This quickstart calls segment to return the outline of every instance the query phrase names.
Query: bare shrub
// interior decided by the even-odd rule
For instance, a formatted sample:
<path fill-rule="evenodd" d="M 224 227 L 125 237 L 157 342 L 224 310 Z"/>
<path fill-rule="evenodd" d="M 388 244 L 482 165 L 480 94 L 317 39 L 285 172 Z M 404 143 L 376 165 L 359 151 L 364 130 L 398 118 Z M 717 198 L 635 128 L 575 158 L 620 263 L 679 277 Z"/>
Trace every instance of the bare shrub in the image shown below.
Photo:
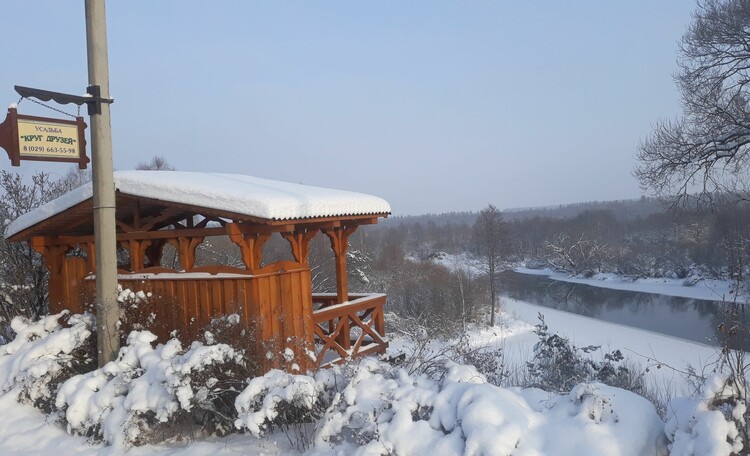
<path fill-rule="evenodd" d="M 49 174 L 39 172 L 33 175 L 30 183 L 25 182 L 22 175 L 0 170 L 0 187 L 4 193 L 0 199 L 0 264 L 0 286 L 2 286 L 2 300 L 0 304 L 0 333 L 6 340 L 11 338 L 10 323 L 14 317 L 21 316 L 34 320 L 48 312 L 48 271 L 41 256 L 27 242 L 9 242 L 2 237 L 8 224 L 20 216 L 59 196 L 73 186 L 69 181 L 52 179 Z"/>

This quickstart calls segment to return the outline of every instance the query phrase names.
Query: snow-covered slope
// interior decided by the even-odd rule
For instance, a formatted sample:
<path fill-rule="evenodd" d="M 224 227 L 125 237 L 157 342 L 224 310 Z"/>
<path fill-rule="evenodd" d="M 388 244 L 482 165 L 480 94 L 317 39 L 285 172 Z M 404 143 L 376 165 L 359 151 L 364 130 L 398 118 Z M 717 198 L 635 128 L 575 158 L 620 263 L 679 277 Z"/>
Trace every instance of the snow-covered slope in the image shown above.
<path fill-rule="evenodd" d="M 130 449 L 130 455 L 277 454 L 296 454 L 283 432 L 254 438 L 263 416 L 273 416 L 264 407 L 276 407 L 277 400 L 255 400 L 255 395 L 276 391 L 280 398 L 328 388 L 339 388 L 333 400 L 319 421 L 307 428 L 311 445 L 305 453 L 317 455 L 394 453 L 407 455 L 442 454 L 617 455 L 663 455 L 666 449 L 665 423 L 659 419 L 652 404 L 631 392 L 599 384 L 580 384 L 564 395 L 534 389 L 504 388 L 487 383 L 485 377 L 471 366 L 452 364 L 442 380 L 421 376 L 373 359 L 367 359 L 324 375 L 287 379 L 278 371 L 256 379 L 236 401 L 241 413 L 236 425 L 245 427 L 250 434 L 143 446 Z M 682 368 L 687 363 L 699 365 L 715 353 L 713 348 L 619 325 L 606 323 L 517 301 L 505 301 L 507 311 L 496 328 L 471 329 L 470 344 L 502 347 L 504 355 L 515 354 L 520 362 L 526 361 L 536 339 L 532 331 L 538 310 L 544 312 L 549 327 L 575 340 L 578 345 L 597 344 L 654 357 L 666 365 Z M 0 395 L 0 455 L 65 455 L 121 454 L 124 448 L 117 446 L 90 445 L 85 438 L 68 435 L 63 427 L 30 406 L 16 403 L 14 390 Z M 29 363 L 32 350 L 24 350 L 16 344 L 14 349 L 23 359 L 0 355 L 0 369 L 9 369 L 8 363 Z M 675 372 L 664 367 L 650 370 L 651 381 L 678 382 Z M 704 443 L 727 441 L 717 427 L 716 435 L 703 434 Z M 670 425 L 681 439 L 691 439 L 691 429 Z M 152 350 L 145 346 L 137 350 L 147 354 Z M 154 355 L 165 351 L 157 347 Z M 45 331 L 55 331 L 47 324 Z"/>

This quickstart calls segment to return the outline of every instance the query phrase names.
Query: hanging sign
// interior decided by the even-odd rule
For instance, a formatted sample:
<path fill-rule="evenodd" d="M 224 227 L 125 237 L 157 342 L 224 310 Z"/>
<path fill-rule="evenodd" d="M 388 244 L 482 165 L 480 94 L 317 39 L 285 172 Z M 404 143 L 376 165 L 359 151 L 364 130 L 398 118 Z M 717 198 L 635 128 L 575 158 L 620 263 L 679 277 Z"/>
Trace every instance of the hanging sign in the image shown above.
<path fill-rule="evenodd" d="M 18 114 L 16 107 L 11 107 L 4 122 L 0 124 L 0 147 L 6 150 L 13 166 L 20 166 L 20 160 L 28 160 L 78 163 L 80 169 L 85 169 L 90 160 L 86 154 L 85 128 L 87 126 L 82 117 L 77 117 L 73 120 L 69 120 L 30 116 Z"/>

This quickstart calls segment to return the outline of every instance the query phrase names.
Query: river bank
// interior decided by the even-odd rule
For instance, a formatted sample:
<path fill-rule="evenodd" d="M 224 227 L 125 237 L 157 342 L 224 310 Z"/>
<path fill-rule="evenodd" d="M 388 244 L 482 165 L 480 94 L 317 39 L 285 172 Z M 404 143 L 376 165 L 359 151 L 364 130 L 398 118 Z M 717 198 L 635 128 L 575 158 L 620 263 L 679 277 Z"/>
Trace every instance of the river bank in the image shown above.
<path fill-rule="evenodd" d="M 634 279 L 611 273 L 600 273 L 588 278 L 572 276 L 564 272 L 558 272 L 548 268 L 540 269 L 534 269 L 523 267 L 516 267 L 514 271 L 523 274 L 546 276 L 553 280 L 583 284 L 596 287 L 645 293 L 657 294 L 703 300 L 733 302 L 735 299 L 736 283 L 730 280 L 703 279 L 699 278 L 694 280 L 665 278 L 644 278 Z M 736 302 L 746 303 L 750 302 L 750 296 L 746 293 L 741 293 Z"/>

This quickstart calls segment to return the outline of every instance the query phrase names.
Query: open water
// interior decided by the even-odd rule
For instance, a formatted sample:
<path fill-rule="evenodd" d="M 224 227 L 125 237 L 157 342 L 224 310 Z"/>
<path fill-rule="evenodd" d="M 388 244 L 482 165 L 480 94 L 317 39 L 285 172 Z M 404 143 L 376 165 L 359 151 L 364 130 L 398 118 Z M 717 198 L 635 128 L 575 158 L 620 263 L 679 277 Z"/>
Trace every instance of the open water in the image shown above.
<path fill-rule="evenodd" d="M 548 277 L 507 271 L 501 274 L 501 295 L 520 300 L 605 321 L 627 325 L 685 339 L 722 347 L 724 340 L 728 340 L 730 347 L 750 351 L 750 305 L 744 305 L 639 292 L 617 290 L 553 280 Z"/>

